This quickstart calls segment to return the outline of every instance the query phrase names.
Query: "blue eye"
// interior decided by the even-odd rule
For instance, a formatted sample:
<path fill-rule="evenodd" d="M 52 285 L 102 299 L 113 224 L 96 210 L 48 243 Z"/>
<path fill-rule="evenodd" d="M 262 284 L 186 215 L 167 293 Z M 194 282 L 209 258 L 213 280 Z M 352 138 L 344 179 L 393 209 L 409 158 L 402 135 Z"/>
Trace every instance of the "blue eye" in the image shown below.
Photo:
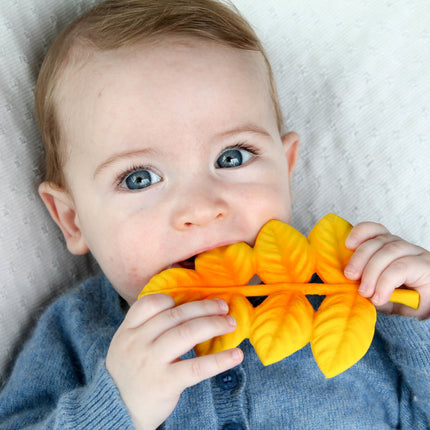
<path fill-rule="evenodd" d="M 253 156 L 253 152 L 247 149 L 235 148 L 230 148 L 221 153 L 219 157 L 216 162 L 216 168 L 232 168 L 240 166 L 244 164 L 250 160 Z"/>
<path fill-rule="evenodd" d="M 144 169 L 133 170 L 130 174 L 127 174 L 121 182 L 121 186 L 128 189 L 133 191 L 140 190 L 144 189 L 152 185 L 161 181 L 162 179 L 160 176 L 151 171 Z"/>

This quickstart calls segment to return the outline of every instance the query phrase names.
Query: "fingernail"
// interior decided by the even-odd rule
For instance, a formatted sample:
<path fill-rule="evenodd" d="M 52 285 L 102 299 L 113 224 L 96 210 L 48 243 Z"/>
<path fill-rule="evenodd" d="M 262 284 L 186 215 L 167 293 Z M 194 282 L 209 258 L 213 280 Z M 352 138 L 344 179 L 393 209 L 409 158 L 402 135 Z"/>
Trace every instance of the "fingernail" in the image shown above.
<path fill-rule="evenodd" d="M 236 348 L 231 351 L 231 353 L 232 357 L 235 362 L 240 362 L 243 358 L 243 352 L 238 348 Z"/>
<path fill-rule="evenodd" d="M 380 295 L 377 293 L 376 293 L 372 296 L 371 301 L 372 301 L 374 305 L 379 305 L 380 303 Z"/>
<path fill-rule="evenodd" d="M 230 315 L 227 315 L 226 318 L 227 321 L 230 326 L 235 327 L 237 326 L 237 322 L 236 322 L 235 318 Z"/>
<path fill-rule="evenodd" d="M 227 303 L 224 300 L 216 298 L 217 299 L 213 299 L 217 302 L 220 309 L 223 313 L 225 313 L 227 312 L 229 308 Z"/>
<path fill-rule="evenodd" d="M 353 266 L 348 264 L 345 268 L 344 271 L 345 276 L 346 276 L 351 279 L 355 279 L 357 275 L 357 271 Z"/>
<path fill-rule="evenodd" d="M 361 284 L 358 291 L 360 293 L 358 294 L 365 295 L 367 293 L 368 289 L 367 285 L 363 284 Z"/>
<path fill-rule="evenodd" d="M 348 249 L 353 250 L 355 249 L 357 243 L 355 239 L 352 237 L 348 236 L 345 242 L 345 245 Z"/>
<path fill-rule="evenodd" d="M 367 286 L 363 284 L 360 284 L 360 289 L 359 287 L 358 291 L 360 294 L 365 294 L 367 290 Z"/>

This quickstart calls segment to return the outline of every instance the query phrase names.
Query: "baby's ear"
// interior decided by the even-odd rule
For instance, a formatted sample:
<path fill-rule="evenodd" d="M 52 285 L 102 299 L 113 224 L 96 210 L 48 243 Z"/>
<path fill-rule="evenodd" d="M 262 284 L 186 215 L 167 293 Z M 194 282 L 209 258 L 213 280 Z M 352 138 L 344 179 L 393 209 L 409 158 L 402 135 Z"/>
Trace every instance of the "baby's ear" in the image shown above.
<path fill-rule="evenodd" d="M 66 241 L 67 247 L 71 253 L 78 255 L 86 254 L 89 250 L 80 229 L 78 216 L 75 210 L 75 206 L 72 198 L 69 192 L 49 182 L 43 182 L 39 187 L 39 193 L 51 216 L 61 230 Z"/>
<path fill-rule="evenodd" d="M 284 148 L 288 164 L 289 170 L 289 175 L 291 179 L 297 160 L 298 156 L 298 149 L 300 140 L 300 136 L 294 132 L 288 132 L 282 136 L 282 141 Z"/>

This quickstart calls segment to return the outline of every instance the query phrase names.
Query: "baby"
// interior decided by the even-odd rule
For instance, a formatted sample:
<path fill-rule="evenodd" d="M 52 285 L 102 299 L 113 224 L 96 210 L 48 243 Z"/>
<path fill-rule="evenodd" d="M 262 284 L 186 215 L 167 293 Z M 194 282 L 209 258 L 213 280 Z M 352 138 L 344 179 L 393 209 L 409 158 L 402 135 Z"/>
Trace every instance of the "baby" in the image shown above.
<path fill-rule="evenodd" d="M 292 196 L 290 182 L 297 158 L 299 135 L 285 131 L 271 67 L 261 44 L 250 26 L 235 10 L 213 0 L 106 0 L 70 25 L 55 41 L 42 66 L 36 89 L 36 106 L 46 150 L 46 176 L 38 191 L 63 234 L 70 252 L 76 254 L 93 253 L 104 274 L 86 282 L 48 308 L 21 354 L 0 397 L 0 428 L 183 429 L 333 429 L 428 428 L 430 421 L 430 279 L 430 253 L 389 233 L 382 225 L 364 222 L 354 227 L 345 245 L 355 251 L 344 273 L 350 280 L 361 280 L 360 293 L 384 311 L 378 317 L 376 336 L 366 356 L 349 370 L 327 381 L 315 364 L 309 346 L 271 366 L 263 367 L 248 340 L 231 350 L 197 358 L 192 350 L 196 344 L 235 330 L 236 323 L 223 299 L 198 301 L 176 306 L 171 297 L 159 294 L 136 298 L 152 276 L 169 267 L 186 267 L 193 256 L 210 249 L 242 241 L 252 246 L 261 227 L 272 218 L 290 223 Z M 421 300 L 418 311 L 387 303 L 393 289 L 404 285 L 420 292 Z"/>

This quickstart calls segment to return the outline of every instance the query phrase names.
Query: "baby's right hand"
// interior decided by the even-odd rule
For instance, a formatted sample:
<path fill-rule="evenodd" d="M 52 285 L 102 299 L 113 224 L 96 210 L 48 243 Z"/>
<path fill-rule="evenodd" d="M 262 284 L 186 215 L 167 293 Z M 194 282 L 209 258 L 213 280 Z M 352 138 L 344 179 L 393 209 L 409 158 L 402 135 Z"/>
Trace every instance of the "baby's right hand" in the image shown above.
<path fill-rule="evenodd" d="M 179 358 L 197 344 L 217 336 L 235 331 L 236 323 L 232 316 L 227 315 L 228 307 L 224 301 L 216 299 L 191 302 L 176 307 L 172 297 L 162 294 L 154 294 L 145 296 L 132 305 L 124 321 L 113 337 L 106 359 L 106 367 L 114 381 L 137 429 L 155 429 L 169 416 L 175 407 L 183 390 L 204 380 L 238 365 L 243 359 L 243 352 L 237 348 L 201 357 L 184 360 Z"/>

